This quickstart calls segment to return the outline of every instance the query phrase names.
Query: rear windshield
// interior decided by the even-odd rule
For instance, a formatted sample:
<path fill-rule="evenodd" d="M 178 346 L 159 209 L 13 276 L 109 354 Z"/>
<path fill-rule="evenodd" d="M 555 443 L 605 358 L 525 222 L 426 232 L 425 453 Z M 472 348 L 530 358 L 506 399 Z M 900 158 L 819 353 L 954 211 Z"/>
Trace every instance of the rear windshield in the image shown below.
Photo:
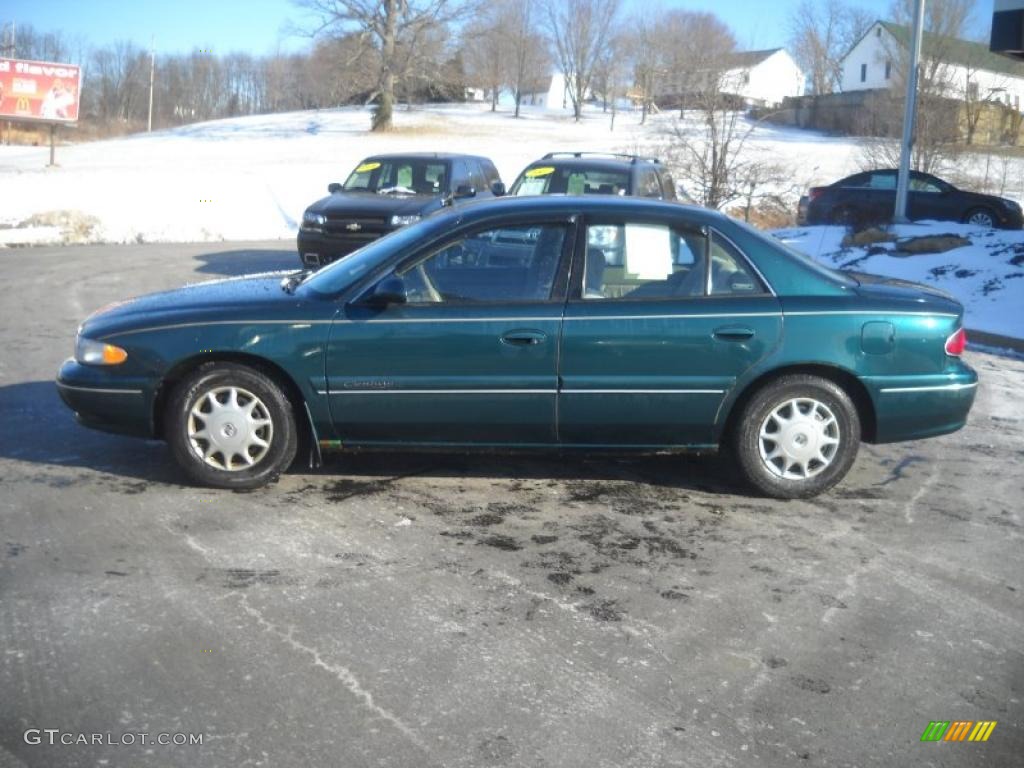
<path fill-rule="evenodd" d="M 556 167 L 552 166 L 539 165 L 527 169 L 514 184 L 511 191 L 512 195 L 566 194 L 573 195 L 598 194 L 623 195 L 629 194 L 629 173 L 567 166 Z"/>
<path fill-rule="evenodd" d="M 362 191 L 385 194 L 413 195 L 417 194 L 434 195 L 442 194 L 447 188 L 447 164 L 436 160 L 417 158 L 391 158 L 378 160 L 370 159 L 366 160 L 356 167 L 343 185 L 346 191 Z"/>

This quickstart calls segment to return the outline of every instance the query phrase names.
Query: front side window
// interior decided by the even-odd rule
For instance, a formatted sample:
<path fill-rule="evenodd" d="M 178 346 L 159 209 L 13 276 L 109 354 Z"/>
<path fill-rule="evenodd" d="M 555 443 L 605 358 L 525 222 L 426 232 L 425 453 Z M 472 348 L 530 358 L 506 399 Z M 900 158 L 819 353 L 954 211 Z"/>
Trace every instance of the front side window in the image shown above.
<path fill-rule="evenodd" d="M 663 196 L 660 182 L 656 173 L 652 170 L 647 170 L 642 173 L 638 191 L 640 196 L 659 198 Z"/>
<path fill-rule="evenodd" d="M 566 224 L 542 224 L 509 226 L 476 232 L 449 243 L 412 265 L 405 267 L 396 273 L 404 281 L 408 304 L 478 303 L 501 303 L 546 301 L 550 299 L 568 228 Z"/>
<path fill-rule="evenodd" d="M 417 194 L 437 195 L 443 193 L 446 188 L 447 167 L 444 163 L 430 160 L 410 158 L 406 159 L 368 160 L 356 167 L 345 182 L 344 187 L 345 191 L 363 191 L 381 194 L 412 195 Z"/>
<path fill-rule="evenodd" d="M 920 176 L 912 175 L 909 181 L 909 189 L 914 192 L 941 193 L 943 190 L 939 183 L 935 180 L 925 176 Z"/>

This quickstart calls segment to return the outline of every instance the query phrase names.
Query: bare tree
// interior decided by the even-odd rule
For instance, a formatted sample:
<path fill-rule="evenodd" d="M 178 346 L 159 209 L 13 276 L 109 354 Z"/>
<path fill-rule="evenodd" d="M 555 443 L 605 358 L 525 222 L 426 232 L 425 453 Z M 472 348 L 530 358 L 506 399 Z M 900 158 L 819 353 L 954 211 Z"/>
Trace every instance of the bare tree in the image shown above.
<path fill-rule="evenodd" d="M 463 46 L 465 62 L 468 76 L 474 84 L 482 86 L 490 93 L 491 111 L 496 111 L 498 99 L 502 88 L 510 78 L 508 34 L 510 30 L 506 29 L 505 8 L 502 2 L 494 2 L 487 5 L 477 17 L 463 29 Z"/>
<path fill-rule="evenodd" d="M 294 0 L 298 5 L 312 11 L 319 19 L 313 35 L 355 33 L 364 46 L 374 49 L 377 55 L 377 75 L 375 89 L 371 96 L 378 102 L 372 120 L 372 131 L 385 131 L 392 128 L 396 83 L 413 57 L 408 54 L 433 29 L 447 24 L 464 14 L 470 5 L 463 0 Z"/>
<path fill-rule="evenodd" d="M 681 95 L 687 108 L 683 115 L 669 130 L 666 155 L 677 174 L 676 178 L 698 202 L 711 208 L 719 208 L 743 196 L 744 192 L 739 182 L 745 168 L 744 147 L 756 124 L 747 121 L 737 99 L 723 92 L 729 77 L 729 67 L 734 47 L 732 35 L 720 20 L 708 14 L 690 14 L 687 24 L 691 29 L 700 31 L 704 45 L 694 46 L 688 50 L 692 63 L 681 75 Z"/>
<path fill-rule="evenodd" d="M 507 54 L 509 58 L 509 77 L 508 84 L 512 90 L 515 101 L 515 117 L 519 118 L 522 97 L 526 85 L 535 82 L 550 74 L 552 63 L 549 49 L 545 43 L 537 44 L 546 38 L 541 30 L 541 20 L 538 13 L 537 0 L 505 0 L 502 26 L 507 37 Z"/>
<path fill-rule="evenodd" d="M 831 93 L 838 87 L 842 73 L 842 58 L 870 26 L 873 20 L 864 9 L 857 6 L 848 5 L 841 0 L 825 0 L 818 2 L 811 0 L 802 0 L 792 13 L 789 20 L 790 34 L 789 49 L 794 58 L 808 76 L 812 94 L 817 95 Z"/>
<path fill-rule="evenodd" d="M 602 54 L 602 49 L 608 42 L 613 22 L 618 10 L 619 0 L 548 0 L 547 13 L 559 66 L 565 78 L 568 92 L 573 105 L 575 120 L 580 121 L 582 114 L 582 107 L 590 89 L 595 70 Z"/>

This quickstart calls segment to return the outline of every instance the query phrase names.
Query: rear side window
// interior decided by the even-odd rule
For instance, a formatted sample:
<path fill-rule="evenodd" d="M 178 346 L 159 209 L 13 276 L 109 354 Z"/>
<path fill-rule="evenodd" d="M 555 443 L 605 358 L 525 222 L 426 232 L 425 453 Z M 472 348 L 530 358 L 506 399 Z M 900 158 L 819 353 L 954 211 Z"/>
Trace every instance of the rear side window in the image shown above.
<path fill-rule="evenodd" d="M 646 197 L 661 198 L 663 194 L 660 181 L 656 172 L 649 169 L 641 172 L 638 185 L 637 195 Z"/>
<path fill-rule="evenodd" d="M 717 235 L 711 238 L 699 231 L 659 224 L 633 222 L 621 224 L 590 224 L 588 228 L 582 295 L 583 300 L 648 299 L 673 299 L 701 297 L 708 294 L 718 296 L 763 294 L 767 289 L 741 255 L 729 242 Z"/>
<path fill-rule="evenodd" d="M 760 279 L 748 265 L 746 261 L 731 244 L 716 233 L 711 239 L 710 260 L 710 294 L 714 296 L 745 295 L 755 295 L 765 293 L 766 289 Z"/>
<path fill-rule="evenodd" d="M 661 177 L 664 198 L 668 200 L 677 200 L 677 195 L 676 188 L 674 180 L 668 172 L 662 172 Z"/>
<path fill-rule="evenodd" d="M 897 185 L 897 179 L 895 174 L 889 173 L 873 173 L 869 175 L 869 181 L 868 186 L 873 189 L 890 190 L 895 190 Z"/>

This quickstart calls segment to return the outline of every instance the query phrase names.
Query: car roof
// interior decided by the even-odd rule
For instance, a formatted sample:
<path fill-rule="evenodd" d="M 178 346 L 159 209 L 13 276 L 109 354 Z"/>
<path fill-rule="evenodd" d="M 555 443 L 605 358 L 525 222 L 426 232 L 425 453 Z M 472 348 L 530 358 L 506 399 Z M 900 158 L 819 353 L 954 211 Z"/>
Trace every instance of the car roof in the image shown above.
<path fill-rule="evenodd" d="M 367 157 L 366 160 L 384 160 L 407 159 L 429 159 L 446 160 L 463 159 L 486 160 L 490 163 L 489 158 L 475 155 L 456 153 L 432 152 L 405 152 L 401 153 L 392 153 L 378 154 Z"/>
<path fill-rule="evenodd" d="M 559 169 L 567 168 L 589 170 L 616 172 L 629 172 L 636 167 L 654 166 L 657 162 L 653 160 L 640 158 L 635 161 L 623 158 L 599 157 L 553 157 L 539 159 L 530 163 L 523 171 L 538 167 L 553 167 Z"/>
<path fill-rule="evenodd" d="M 565 215 L 580 214 L 671 215 L 685 211 L 696 224 L 716 224 L 727 220 L 725 214 L 699 206 L 675 201 L 663 201 L 657 199 L 631 196 L 597 195 L 572 196 L 557 194 L 491 198 L 464 204 L 450 211 L 455 215 L 462 215 L 465 221 L 482 220 L 502 215 Z"/>

